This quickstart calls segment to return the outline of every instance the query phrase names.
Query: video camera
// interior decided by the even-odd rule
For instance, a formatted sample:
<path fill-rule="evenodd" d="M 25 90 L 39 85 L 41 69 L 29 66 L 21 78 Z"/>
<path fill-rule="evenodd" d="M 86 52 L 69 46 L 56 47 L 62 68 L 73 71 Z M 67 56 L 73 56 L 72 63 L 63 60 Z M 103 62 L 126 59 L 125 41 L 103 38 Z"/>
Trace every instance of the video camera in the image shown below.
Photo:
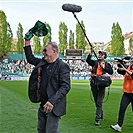
<path fill-rule="evenodd" d="M 122 67 L 121 64 L 124 66 L 127 62 L 128 59 L 129 61 L 131 57 L 128 56 L 120 59 L 117 58 L 114 58 L 114 60 L 118 60 L 116 61 L 120 63 L 116 66 L 121 67 Z"/>

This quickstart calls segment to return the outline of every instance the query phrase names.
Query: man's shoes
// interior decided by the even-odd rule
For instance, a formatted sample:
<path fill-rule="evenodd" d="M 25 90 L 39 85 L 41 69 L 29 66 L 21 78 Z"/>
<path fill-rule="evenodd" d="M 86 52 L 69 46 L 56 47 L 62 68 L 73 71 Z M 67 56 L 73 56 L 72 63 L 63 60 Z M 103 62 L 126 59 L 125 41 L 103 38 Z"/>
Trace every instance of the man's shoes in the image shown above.
<path fill-rule="evenodd" d="M 110 127 L 114 130 L 120 132 L 122 131 L 121 127 L 117 124 L 115 125 L 111 125 Z"/>
<path fill-rule="evenodd" d="M 95 125 L 98 126 L 100 125 L 100 120 L 96 120 Z"/>

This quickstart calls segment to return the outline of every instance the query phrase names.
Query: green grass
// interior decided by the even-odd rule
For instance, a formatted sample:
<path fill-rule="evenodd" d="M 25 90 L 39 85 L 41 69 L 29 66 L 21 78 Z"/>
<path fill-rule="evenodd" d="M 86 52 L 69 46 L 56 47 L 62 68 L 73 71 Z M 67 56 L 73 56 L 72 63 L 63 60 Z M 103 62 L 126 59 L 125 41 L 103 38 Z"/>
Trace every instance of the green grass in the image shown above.
<path fill-rule="evenodd" d="M 71 83 L 71 90 L 68 94 L 67 101 L 67 113 L 66 115 L 62 117 L 59 128 L 62 133 L 114 133 L 114 131 L 110 129 L 110 125 L 116 123 L 119 109 L 119 104 L 121 99 L 122 93 L 122 85 L 123 81 L 121 80 L 113 80 L 110 91 L 109 99 L 103 105 L 104 114 L 105 120 L 101 121 L 101 125 L 97 128 L 94 124 L 95 114 L 95 108 L 94 103 L 91 99 L 89 81 L 86 80 L 82 81 L 77 81 L 73 80 Z M 26 81 L 0 81 L 0 132 L 3 133 L 37 133 L 36 127 L 37 125 L 37 112 L 39 104 L 34 104 L 29 101 L 27 94 L 27 90 L 28 82 Z M 124 122 L 122 130 L 123 130 L 123 133 L 131 133 L 133 130 L 133 114 L 132 116 L 131 106 L 128 106 L 126 113 Z M 107 96 L 107 90 L 106 93 L 105 100 Z"/>

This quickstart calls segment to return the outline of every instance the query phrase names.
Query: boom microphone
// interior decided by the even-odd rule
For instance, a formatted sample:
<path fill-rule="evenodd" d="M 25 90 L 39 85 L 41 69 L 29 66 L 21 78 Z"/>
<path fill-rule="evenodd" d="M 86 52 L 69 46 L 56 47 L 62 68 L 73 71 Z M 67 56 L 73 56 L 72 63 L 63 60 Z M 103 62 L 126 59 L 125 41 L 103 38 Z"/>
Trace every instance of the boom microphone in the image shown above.
<path fill-rule="evenodd" d="M 72 12 L 77 21 L 81 28 L 90 46 L 93 47 L 89 40 L 83 27 L 79 21 L 75 13 L 75 12 L 79 12 L 82 11 L 82 7 L 80 6 L 75 5 L 71 4 L 64 4 L 63 6 L 62 4 L 62 9 L 65 11 Z M 98 62 L 100 63 L 98 58 L 95 52 L 96 51 L 93 51 L 95 56 L 96 57 Z"/>
<path fill-rule="evenodd" d="M 62 8 L 64 11 L 73 12 L 71 13 L 78 12 L 82 11 L 82 7 L 77 5 L 71 4 L 63 4 Z"/>

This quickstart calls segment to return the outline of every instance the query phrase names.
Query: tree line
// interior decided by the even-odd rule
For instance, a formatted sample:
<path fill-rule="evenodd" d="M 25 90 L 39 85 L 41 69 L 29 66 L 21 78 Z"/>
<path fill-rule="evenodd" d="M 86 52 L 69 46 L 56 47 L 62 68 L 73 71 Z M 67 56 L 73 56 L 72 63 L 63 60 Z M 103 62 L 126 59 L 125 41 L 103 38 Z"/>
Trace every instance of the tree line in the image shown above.
<path fill-rule="evenodd" d="M 24 37 L 23 28 L 20 22 L 19 23 L 18 25 L 16 35 L 17 33 L 17 42 L 13 41 L 13 33 L 9 22 L 7 22 L 7 18 L 5 13 L 3 12 L 5 11 L 0 10 L 0 58 L 3 56 L 8 55 L 12 50 L 12 53 L 22 54 L 23 52 Z M 72 30 L 68 31 L 68 28 L 65 22 L 60 22 L 59 27 L 58 35 L 59 43 L 59 50 L 60 54 L 63 54 L 65 49 L 69 48 L 70 49 L 83 49 L 83 52 L 90 49 L 89 43 L 88 43 L 80 26 L 77 22 L 76 27 L 75 35 L 74 32 Z M 113 22 L 111 34 L 111 39 L 110 43 L 106 49 L 104 50 L 107 51 L 109 55 L 122 55 L 125 53 L 124 44 L 124 38 L 122 34 L 122 30 L 118 22 L 114 23 Z M 49 31 L 47 35 L 41 39 L 39 37 L 35 36 L 33 37 L 34 53 L 36 54 L 40 54 L 42 50 L 47 43 L 52 41 L 52 30 L 50 26 L 47 22 L 44 22 Z M 129 47 L 130 52 L 132 52 L 133 44 L 133 37 L 131 37 L 129 42 L 130 44 L 130 49 Z M 83 21 L 82 19 L 81 24 L 85 32 L 86 34 L 86 31 L 85 26 Z M 68 33 L 69 31 L 69 35 L 68 37 Z M 42 40 L 42 45 L 41 43 Z"/>

